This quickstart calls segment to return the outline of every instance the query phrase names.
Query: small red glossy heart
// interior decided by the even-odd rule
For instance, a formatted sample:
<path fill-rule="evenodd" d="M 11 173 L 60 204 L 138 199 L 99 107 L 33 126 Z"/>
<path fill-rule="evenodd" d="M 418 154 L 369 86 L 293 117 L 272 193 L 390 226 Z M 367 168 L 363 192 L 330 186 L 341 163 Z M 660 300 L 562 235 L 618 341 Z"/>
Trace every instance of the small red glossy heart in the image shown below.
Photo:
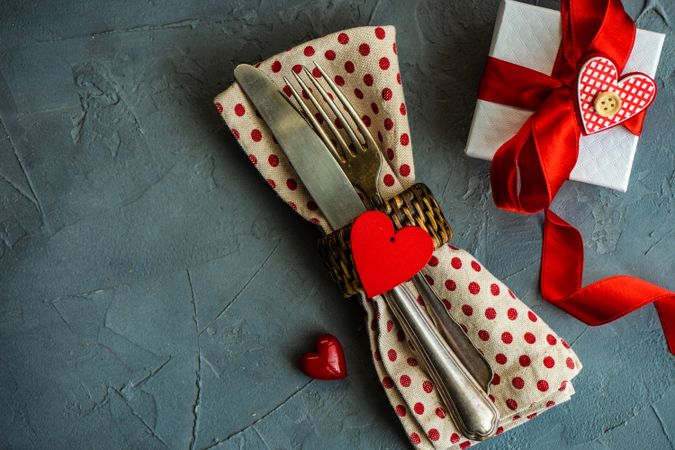
<path fill-rule="evenodd" d="M 301 362 L 301 367 L 304 373 L 312 378 L 324 380 L 332 380 L 345 378 L 347 375 L 346 363 L 343 350 L 341 344 L 335 336 L 329 334 L 325 334 L 318 337 L 316 341 L 316 347 L 317 353 L 310 352 L 303 355 Z"/>
<path fill-rule="evenodd" d="M 365 292 L 369 298 L 381 294 L 410 279 L 425 266 L 431 257 L 434 249 L 434 242 L 428 233 L 420 227 L 412 226 L 405 227 L 395 233 L 393 224 L 386 214 L 376 211 L 367 211 L 358 217 L 352 226 L 350 238 L 355 265 Z"/>
<path fill-rule="evenodd" d="M 582 66 L 579 73 L 577 93 L 582 122 L 586 134 L 592 134 L 618 125 L 637 115 L 651 105 L 657 93 L 656 82 L 646 74 L 638 72 L 630 73 L 618 80 L 618 71 L 614 63 L 606 57 L 597 56 L 589 59 Z M 620 99 L 621 105 L 617 112 L 607 118 L 599 114 L 595 111 L 595 100 L 598 94 L 609 91 Z"/>

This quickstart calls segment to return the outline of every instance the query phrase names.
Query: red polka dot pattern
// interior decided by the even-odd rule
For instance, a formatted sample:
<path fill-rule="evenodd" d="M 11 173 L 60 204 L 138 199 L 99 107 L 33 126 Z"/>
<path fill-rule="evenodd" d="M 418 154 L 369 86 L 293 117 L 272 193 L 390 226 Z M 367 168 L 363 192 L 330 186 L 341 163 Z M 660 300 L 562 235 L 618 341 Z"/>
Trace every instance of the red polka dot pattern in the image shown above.
<path fill-rule="evenodd" d="M 388 88 L 384 88 L 382 91 L 382 98 L 386 101 L 388 101 L 392 99 L 393 97 L 393 92 Z"/>
<path fill-rule="evenodd" d="M 485 341 L 489 340 L 490 336 L 489 332 L 486 330 L 479 330 L 478 334 L 479 338 L 483 341 Z"/>
<path fill-rule="evenodd" d="M 523 337 L 524 340 L 529 344 L 534 344 L 536 341 L 536 337 L 530 332 L 526 332 Z"/>
<path fill-rule="evenodd" d="M 499 426 L 502 432 L 520 423 L 514 417 L 532 417 L 539 411 L 567 400 L 572 392 L 570 381 L 582 367 L 570 347 L 470 254 L 449 244 L 437 250 L 423 271 L 451 316 L 460 323 L 469 338 L 486 357 L 494 371 L 490 395 L 504 418 Z M 293 72 L 300 73 L 302 64 L 313 70 L 312 61 L 318 60 L 347 97 L 379 142 L 387 162 L 380 178 L 380 190 L 388 198 L 415 182 L 406 104 L 400 82 L 400 71 L 393 27 L 364 27 L 340 32 L 302 45 L 270 58 L 258 67 L 282 88 L 283 78 Z M 384 301 L 378 297 L 363 301 L 374 364 L 384 390 L 412 442 L 427 449 L 433 441 L 439 447 L 464 448 L 472 443 L 461 437 L 439 401 L 437 392 Z M 283 200 L 305 218 L 327 231 L 328 226 L 318 207 L 309 195 L 247 97 L 235 85 L 216 98 L 215 105 L 251 162 Z M 528 333 L 536 339 L 528 344 Z"/>
<path fill-rule="evenodd" d="M 423 390 L 427 393 L 431 393 L 433 390 L 433 385 L 430 381 L 426 380 L 425 380 L 422 385 Z"/>

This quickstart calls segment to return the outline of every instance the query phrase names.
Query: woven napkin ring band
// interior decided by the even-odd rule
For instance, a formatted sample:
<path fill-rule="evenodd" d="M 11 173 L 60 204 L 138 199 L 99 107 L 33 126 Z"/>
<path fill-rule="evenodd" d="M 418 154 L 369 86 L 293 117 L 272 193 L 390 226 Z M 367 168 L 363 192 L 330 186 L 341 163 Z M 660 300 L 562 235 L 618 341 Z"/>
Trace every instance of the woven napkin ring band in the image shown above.
<path fill-rule="evenodd" d="M 406 226 L 417 226 L 425 230 L 432 237 L 436 249 L 449 242 L 453 236 L 452 229 L 445 218 L 437 201 L 426 185 L 418 183 L 385 202 L 378 210 L 388 215 L 397 231 Z M 332 278 L 342 291 L 345 297 L 349 297 L 363 290 L 355 266 L 352 253 L 350 240 L 351 224 L 339 229 L 321 238 L 318 243 L 320 253 L 329 271 Z"/>

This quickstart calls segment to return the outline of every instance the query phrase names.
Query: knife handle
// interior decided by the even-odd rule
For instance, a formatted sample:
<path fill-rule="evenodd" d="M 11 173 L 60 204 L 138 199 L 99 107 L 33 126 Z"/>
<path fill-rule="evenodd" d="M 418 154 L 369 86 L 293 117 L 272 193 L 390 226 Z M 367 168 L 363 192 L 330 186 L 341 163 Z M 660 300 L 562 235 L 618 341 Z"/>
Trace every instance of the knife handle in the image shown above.
<path fill-rule="evenodd" d="M 499 414 L 495 406 L 483 389 L 464 366 L 458 357 L 448 346 L 441 335 L 418 307 L 415 297 L 405 285 L 402 284 L 383 294 L 385 300 L 420 356 L 422 364 L 427 371 L 440 397 L 461 433 L 470 439 L 480 441 L 487 439 L 496 432 Z"/>

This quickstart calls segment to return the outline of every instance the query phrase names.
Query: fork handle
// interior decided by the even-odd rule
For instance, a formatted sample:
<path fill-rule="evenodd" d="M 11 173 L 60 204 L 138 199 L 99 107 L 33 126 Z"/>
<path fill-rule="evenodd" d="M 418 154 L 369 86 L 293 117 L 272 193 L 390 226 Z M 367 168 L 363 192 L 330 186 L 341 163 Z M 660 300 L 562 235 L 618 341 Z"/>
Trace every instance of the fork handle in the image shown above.
<path fill-rule="evenodd" d="M 463 365 L 485 391 L 489 393 L 488 389 L 493 378 L 493 371 L 484 356 L 480 353 L 457 323 L 448 313 L 441 300 L 431 287 L 420 271 L 412 280 L 415 287 L 424 300 L 431 320 L 444 338 L 446 343 L 457 356 Z"/>
<path fill-rule="evenodd" d="M 401 325 L 406 335 L 413 344 L 439 395 L 458 428 L 467 438 L 479 441 L 487 439 L 496 432 L 499 414 L 495 406 L 481 387 L 460 361 L 456 354 L 449 348 L 441 335 L 417 306 L 415 297 L 405 285 L 402 284 L 383 294 L 383 297 Z"/>

